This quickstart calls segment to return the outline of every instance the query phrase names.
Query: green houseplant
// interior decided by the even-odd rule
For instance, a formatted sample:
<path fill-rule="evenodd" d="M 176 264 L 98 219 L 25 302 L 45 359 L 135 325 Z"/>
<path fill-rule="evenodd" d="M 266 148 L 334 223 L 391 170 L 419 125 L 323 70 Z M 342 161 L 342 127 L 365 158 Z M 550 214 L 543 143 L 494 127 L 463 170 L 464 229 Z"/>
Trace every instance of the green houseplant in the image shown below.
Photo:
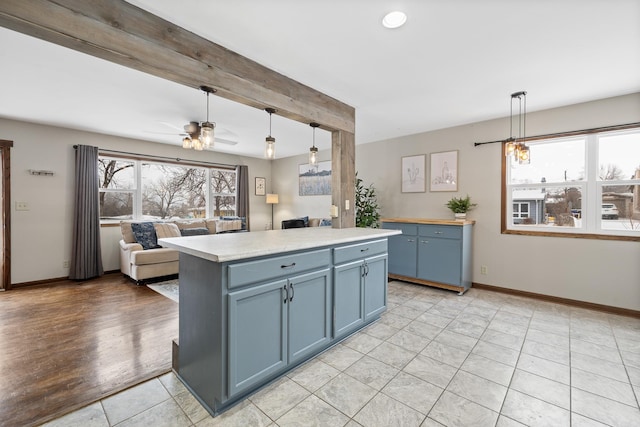
<path fill-rule="evenodd" d="M 462 219 L 466 218 L 466 213 L 475 207 L 478 204 L 472 203 L 469 195 L 465 196 L 467 197 L 461 198 L 463 197 L 458 198 L 454 197 L 449 200 L 446 205 L 454 214 L 457 219 Z"/>
<path fill-rule="evenodd" d="M 378 223 L 380 217 L 379 210 L 379 206 L 377 203 L 377 198 L 373 184 L 370 184 L 367 188 L 363 184 L 362 179 L 359 179 L 356 172 L 356 184 L 355 205 L 356 227 L 361 227 L 378 228 L 379 224 Z"/>

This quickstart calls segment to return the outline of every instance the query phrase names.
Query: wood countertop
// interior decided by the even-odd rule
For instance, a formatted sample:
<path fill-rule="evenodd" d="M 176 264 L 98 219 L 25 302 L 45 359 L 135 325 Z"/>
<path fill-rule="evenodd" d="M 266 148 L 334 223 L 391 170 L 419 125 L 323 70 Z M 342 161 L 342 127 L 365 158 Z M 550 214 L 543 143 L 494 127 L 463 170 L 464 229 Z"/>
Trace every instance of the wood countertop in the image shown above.
<path fill-rule="evenodd" d="M 442 225 L 452 225 L 456 226 L 471 225 L 475 224 L 475 220 L 458 220 L 438 219 L 416 218 L 382 218 L 380 222 L 399 223 L 429 224 Z"/>

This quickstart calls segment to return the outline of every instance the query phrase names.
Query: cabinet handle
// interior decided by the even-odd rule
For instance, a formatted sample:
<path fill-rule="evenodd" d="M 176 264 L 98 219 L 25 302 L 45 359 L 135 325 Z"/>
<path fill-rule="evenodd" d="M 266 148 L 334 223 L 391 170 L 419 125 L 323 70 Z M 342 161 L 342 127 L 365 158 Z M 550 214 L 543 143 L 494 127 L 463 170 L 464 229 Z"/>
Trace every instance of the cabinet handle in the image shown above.
<path fill-rule="evenodd" d="M 294 286 L 292 282 L 290 285 L 291 291 L 291 295 L 289 299 L 289 302 L 293 302 L 292 301 L 294 297 Z"/>
<path fill-rule="evenodd" d="M 439 234 L 437 235 L 442 234 L 444 233 L 441 231 L 435 231 L 434 234 Z"/>
<path fill-rule="evenodd" d="M 415 240 L 413 239 L 407 239 L 407 242 L 415 242 Z"/>
<path fill-rule="evenodd" d="M 426 244 L 430 243 L 429 242 L 428 240 L 422 240 L 421 243 Z"/>
<path fill-rule="evenodd" d="M 368 246 L 367 248 L 361 249 L 361 252 L 367 252 L 369 250 Z"/>
<path fill-rule="evenodd" d="M 286 304 L 289 297 L 288 294 L 288 288 L 286 284 L 283 287 L 283 289 L 285 293 L 284 304 Z"/>
<path fill-rule="evenodd" d="M 281 269 L 287 269 L 295 267 L 296 263 L 294 262 L 288 265 L 281 265 Z"/>
<path fill-rule="evenodd" d="M 369 271 L 369 267 L 366 261 L 365 260 L 362 266 L 362 277 L 366 277 L 367 276 Z"/>

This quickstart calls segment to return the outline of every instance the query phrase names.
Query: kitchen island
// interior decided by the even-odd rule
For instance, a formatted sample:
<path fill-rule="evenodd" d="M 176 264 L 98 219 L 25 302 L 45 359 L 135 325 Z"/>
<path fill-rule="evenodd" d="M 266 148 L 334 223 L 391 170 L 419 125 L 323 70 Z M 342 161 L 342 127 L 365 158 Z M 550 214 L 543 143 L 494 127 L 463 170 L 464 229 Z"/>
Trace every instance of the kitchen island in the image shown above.
<path fill-rule="evenodd" d="M 160 245 L 180 250 L 179 345 L 174 367 L 177 375 L 212 415 L 217 415 L 250 394 L 380 317 L 386 308 L 387 280 L 387 237 L 401 233 L 396 230 L 353 228 L 341 229 L 315 227 L 269 231 L 159 239 Z"/>

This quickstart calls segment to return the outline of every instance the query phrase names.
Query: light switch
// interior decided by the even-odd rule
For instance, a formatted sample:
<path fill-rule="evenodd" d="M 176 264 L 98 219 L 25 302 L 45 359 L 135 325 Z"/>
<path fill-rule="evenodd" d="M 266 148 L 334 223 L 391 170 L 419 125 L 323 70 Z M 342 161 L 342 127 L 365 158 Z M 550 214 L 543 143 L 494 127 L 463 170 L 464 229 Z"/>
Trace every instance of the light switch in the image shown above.
<path fill-rule="evenodd" d="M 16 208 L 15 206 L 16 211 L 28 211 L 29 209 L 28 203 L 27 202 L 23 202 L 17 201 L 16 204 Z"/>

